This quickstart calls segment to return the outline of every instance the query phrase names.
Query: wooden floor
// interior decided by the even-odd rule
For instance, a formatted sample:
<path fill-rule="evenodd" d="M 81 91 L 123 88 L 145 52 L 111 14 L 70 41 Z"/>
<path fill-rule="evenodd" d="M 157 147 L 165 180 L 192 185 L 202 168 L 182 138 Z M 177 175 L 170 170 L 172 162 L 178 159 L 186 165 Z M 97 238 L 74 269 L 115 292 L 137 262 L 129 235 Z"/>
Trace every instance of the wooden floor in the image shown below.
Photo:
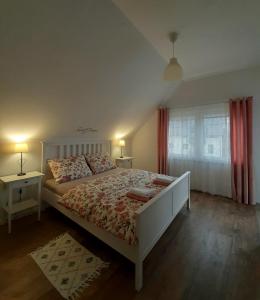
<path fill-rule="evenodd" d="M 41 223 L 36 221 L 36 216 L 31 216 L 20 219 L 13 222 L 13 233 L 8 236 L 6 226 L 0 226 L 0 300 L 25 299 L 62 299 L 58 292 L 54 289 L 28 254 L 60 234 L 67 231 L 76 239 L 86 247 L 104 260 L 111 262 L 110 268 L 103 271 L 102 275 L 96 280 L 84 292 L 81 299 L 172 299 L 203 300 L 220 299 L 249 300 L 260 299 L 260 209 L 256 207 L 249 207 L 238 205 L 227 199 L 194 192 L 192 196 L 192 208 L 190 212 L 185 209 L 180 213 L 144 262 L 144 287 L 140 293 L 134 292 L 134 267 L 129 261 L 51 208 L 47 209 L 43 214 Z"/>

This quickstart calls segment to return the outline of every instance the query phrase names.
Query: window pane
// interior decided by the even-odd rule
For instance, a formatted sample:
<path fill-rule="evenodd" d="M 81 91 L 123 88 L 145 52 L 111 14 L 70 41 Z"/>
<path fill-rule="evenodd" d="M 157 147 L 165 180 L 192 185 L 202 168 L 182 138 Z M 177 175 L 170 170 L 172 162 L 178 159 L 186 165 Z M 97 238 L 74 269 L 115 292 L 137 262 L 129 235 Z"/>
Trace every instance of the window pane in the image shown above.
<path fill-rule="evenodd" d="M 170 121 L 169 130 L 169 135 L 173 138 L 169 139 L 169 151 L 172 155 L 179 156 L 193 156 L 194 150 L 194 140 L 195 126 L 195 122 L 194 118 L 189 118 L 179 119 L 177 118 Z"/>
<path fill-rule="evenodd" d="M 207 105 L 207 106 L 191 108 L 175 110 L 171 110 L 169 128 L 169 146 L 168 144 L 169 155 L 173 158 L 180 159 L 203 160 L 209 160 L 225 162 L 229 161 L 230 152 L 229 139 L 229 120 L 228 105 L 223 103 L 218 105 Z"/>
<path fill-rule="evenodd" d="M 227 144 L 228 127 L 227 124 L 228 118 L 224 116 L 217 116 L 215 117 L 207 117 L 203 119 L 204 143 L 203 156 L 207 159 L 223 160 L 222 161 L 229 159 L 227 158 L 228 151 L 225 151 L 225 148 L 229 148 Z"/>

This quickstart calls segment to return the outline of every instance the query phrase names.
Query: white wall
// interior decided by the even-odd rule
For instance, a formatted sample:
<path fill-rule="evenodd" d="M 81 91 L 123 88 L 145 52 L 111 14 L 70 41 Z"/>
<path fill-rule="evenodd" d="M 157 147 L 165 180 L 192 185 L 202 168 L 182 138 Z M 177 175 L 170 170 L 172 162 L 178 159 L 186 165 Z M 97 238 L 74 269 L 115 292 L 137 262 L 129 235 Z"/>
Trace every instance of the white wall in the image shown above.
<path fill-rule="evenodd" d="M 253 127 L 253 153 L 254 175 L 254 192 L 256 199 L 260 204 L 260 155 L 259 157 L 260 148 L 260 68 L 253 68 L 251 69 L 237 71 L 190 81 L 183 82 L 179 85 L 169 101 L 165 104 L 170 108 L 185 107 L 221 102 L 226 101 L 230 98 L 245 96 L 254 96 Z M 157 138 L 156 134 L 157 130 L 156 118 L 155 112 L 140 129 L 136 133 L 133 138 L 133 142 L 132 146 L 134 155 L 137 157 L 135 165 L 136 168 L 141 168 L 145 167 L 149 170 L 156 170 L 157 156 L 156 157 L 157 145 Z"/>
<path fill-rule="evenodd" d="M 138 31 L 111 1 L 103 0 L 87 0 L 83 1 L 57 0 L 32 1 L 28 0 L 1 0 L 0 5 L 0 17 L 1 21 L 0 32 L 1 39 L 0 56 L 0 142 L 7 143 L 12 136 L 23 134 L 28 135 L 30 152 L 24 156 L 27 160 L 25 170 L 40 170 L 40 140 L 47 140 L 53 137 L 73 136 L 77 135 L 76 129 L 80 126 L 96 128 L 99 132 L 84 135 L 90 139 L 100 138 L 113 139 L 118 135 L 127 137 L 141 124 L 146 113 L 160 101 L 168 87 L 162 80 L 161 76 L 165 62 L 147 40 Z M 0 145 L 0 176 L 16 173 L 18 166 L 18 156 L 5 151 L 6 145 Z M 115 147 L 112 152 L 114 156 L 118 155 L 119 148 Z M 125 151 L 130 155 L 131 145 L 127 144 Z M 0 190 L 0 198 L 5 199 L 5 194 Z"/>
<path fill-rule="evenodd" d="M 92 127 L 98 130 L 97 134 L 89 134 L 90 138 L 102 137 L 113 138 L 118 134 L 126 136 L 131 134 L 142 122 L 143 118 L 152 107 L 158 104 L 164 95 L 168 85 L 163 81 L 161 75 L 164 68 L 165 62 L 152 46 L 111 1 L 103 0 L 86 0 L 82 1 L 60 0 L 33 1 L 29 0 L 1 0 L 0 5 L 0 17 L 1 21 L 0 32 L 1 39 L 0 56 L 0 140 L 7 139 L 12 135 L 21 134 L 28 134 L 30 139 L 41 139 L 56 136 L 74 136 L 79 126 Z"/>
<path fill-rule="evenodd" d="M 132 156 L 136 158 L 133 162 L 133 167 L 135 168 L 142 169 L 154 172 L 157 172 L 157 114 L 156 109 L 147 119 L 145 123 L 140 127 L 134 135 L 132 139 Z"/>
<path fill-rule="evenodd" d="M 186 81 L 179 85 L 171 97 L 166 104 L 171 108 L 213 103 L 224 101 L 228 101 L 230 98 L 254 95 L 256 104 L 259 100 L 260 89 L 259 85 L 260 81 L 260 67 L 232 72 L 224 73 L 220 75 L 211 76 L 195 80 Z"/>

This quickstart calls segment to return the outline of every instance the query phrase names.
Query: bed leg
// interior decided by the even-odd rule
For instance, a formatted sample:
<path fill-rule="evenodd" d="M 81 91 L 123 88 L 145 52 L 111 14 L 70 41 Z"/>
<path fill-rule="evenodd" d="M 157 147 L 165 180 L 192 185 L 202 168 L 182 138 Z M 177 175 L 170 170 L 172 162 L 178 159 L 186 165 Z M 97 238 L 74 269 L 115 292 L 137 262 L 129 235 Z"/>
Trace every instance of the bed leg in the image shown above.
<path fill-rule="evenodd" d="M 143 262 L 141 261 L 135 263 L 135 290 L 139 292 L 142 288 L 143 284 Z"/>
<path fill-rule="evenodd" d="M 191 208 L 191 199 L 190 184 L 190 173 L 189 171 L 188 178 L 188 196 L 187 205 L 187 209 L 190 210 Z"/>
<path fill-rule="evenodd" d="M 191 205 L 190 196 L 187 201 L 187 209 L 190 210 L 191 209 Z"/>

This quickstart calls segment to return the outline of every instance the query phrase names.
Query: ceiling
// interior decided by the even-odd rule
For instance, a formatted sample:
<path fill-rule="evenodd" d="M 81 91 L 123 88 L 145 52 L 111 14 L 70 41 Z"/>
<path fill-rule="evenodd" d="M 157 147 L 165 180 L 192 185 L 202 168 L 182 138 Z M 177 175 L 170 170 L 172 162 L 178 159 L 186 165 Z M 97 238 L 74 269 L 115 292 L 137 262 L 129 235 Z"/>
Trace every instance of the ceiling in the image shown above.
<path fill-rule="evenodd" d="M 21 136 L 26 136 L 31 139 L 45 139 L 55 136 L 73 136 L 77 134 L 77 127 L 93 127 L 98 133 L 89 133 L 85 136 L 112 138 L 129 135 L 142 123 L 145 118 L 169 92 L 171 88 L 162 79 L 162 74 L 165 64 L 164 60 L 143 36 L 111 1 L 103 0 L 68 1 L 58 0 L 33 1 L 29 0 L 3 0 L 0 4 L 0 34 L 1 38 L 0 57 L 0 140 Z"/>
<path fill-rule="evenodd" d="M 260 5 L 257 1 L 225 0 L 199 0 L 195 1 L 181 0 L 172 1 L 166 0 L 89 0 L 81 1 L 47 0 L 43 1 L 19 0 L 1 0 L 0 5 L 0 34 L 1 38 L 0 57 L 0 141 L 14 135 L 27 135 L 31 138 L 43 139 L 55 136 L 74 136 L 78 127 L 91 127 L 99 131 L 89 136 L 102 136 L 110 138 L 131 135 L 157 106 L 171 97 L 177 84 L 163 82 L 162 76 L 166 63 L 171 54 L 171 47 L 166 34 L 174 29 L 181 33 L 176 45 L 176 54 L 184 69 L 185 78 L 189 78 L 251 66 L 259 63 L 260 47 L 260 22 L 258 18 Z"/>
<path fill-rule="evenodd" d="M 149 41 L 165 60 L 169 59 L 171 55 L 171 45 L 168 40 L 167 35 L 170 31 L 177 31 L 180 35 L 175 47 L 175 53 L 184 70 L 184 76 L 186 79 L 246 68 L 260 64 L 260 20 L 259 16 L 260 6 L 260 0 L 198 0 L 194 1 L 186 0 L 112 0 L 145 37 Z"/>

